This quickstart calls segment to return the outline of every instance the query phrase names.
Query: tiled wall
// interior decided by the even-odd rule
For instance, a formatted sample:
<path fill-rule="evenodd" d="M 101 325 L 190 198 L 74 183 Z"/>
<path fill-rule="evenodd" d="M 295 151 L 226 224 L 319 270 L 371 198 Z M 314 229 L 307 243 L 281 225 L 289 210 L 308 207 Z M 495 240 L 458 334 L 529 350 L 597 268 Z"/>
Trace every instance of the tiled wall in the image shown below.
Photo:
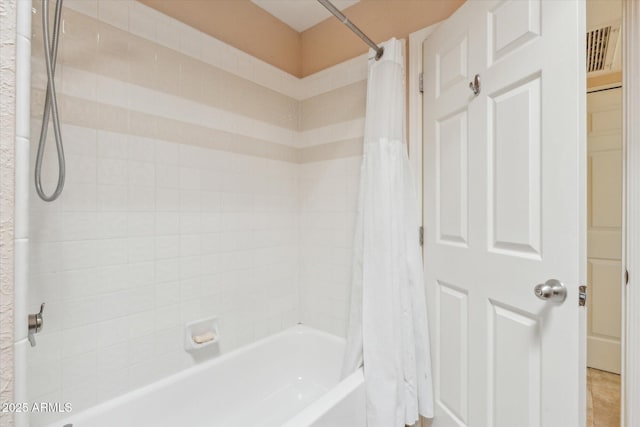
<path fill-rule="evenodd" d="M 196 363 L 181 347 L 184 322 L 215 314 L 221 317 L 223 353 L 299 322 L 344 335 L 350 286 L 351 245 L 360 167 L 365 96 L 366 58 L 359 57 L 300 81 L 133 1 L 67 1 L 64 11 L 65 28 L 56 75 L 67 162 L 67 185 L 61 199 L 47 205 L 30 191 L 30 284 L 28 305 L 32 312 L 45 300 L 45 330 L 37 336 L 38 346 L 28 350 L 28 398 L 37 401 L 74 401 L 74 412 L 158 379 Z M 39 10 L 33 17 L 31 168 L 39 132 L 45 84 Z M 44 174 L 47 191 L 52 191 L 57 174 L 50 129 Z M 33 415 L 31 423 L 34 427 L 51 421 L 56 415 Z"/>
<path fill-rule="evenodd" d="M 40 201 L 32 189 L 30 213 L 31 249 L 29 306 L 33 312 L 44 300 L 46 327 L 37 337 L 38 345 L 28 352 L 28 397 L 35 401 L 73 401 L 75 412 L 196 363 L 183 349 L 183 324 L 212 315 L 220 316 L 224 352 L 295 324 L 298 320 L 297 148 L 298 100 L 185 53 L 195 44 L 168 47 L 135 34 L 136 19 L 147 24 L 156 16 L 129 3 L 130 31 L 102 22 L 94 16 L 68 8 L 64 9 L 65 27 L 57 75 L 67 166 L 66 187 L 60 199 L 50 204 Z M 31 159 L 35 159 L 45 84 L 39 13 L 33 19 L 32 132 Z M 58 175 L 50 131 L 44 178 L 50 192 Z M 56 416 L 32 416 L 32 425 L 42 425 Z M 127 2 L 98 2 L 115 16 L 114 4 Z M 202 37 L 199 52 L 210 47 Z"/>
<path fill-rule="evenodd" d="M 299 176 L 300 208 L 300 312 L 304 323 L 342 336 L 346 335 L 351 284 L 352 245 L 357 204 L 363 141 L 366 88 L 366 61 L 361 57 L 338 66 L 328 72 L 351 75 L 353 81 L 343 85 L 334 83 L 325 91 L 301 101 L 300 116 L 301 144 L 301 162 Z"/>

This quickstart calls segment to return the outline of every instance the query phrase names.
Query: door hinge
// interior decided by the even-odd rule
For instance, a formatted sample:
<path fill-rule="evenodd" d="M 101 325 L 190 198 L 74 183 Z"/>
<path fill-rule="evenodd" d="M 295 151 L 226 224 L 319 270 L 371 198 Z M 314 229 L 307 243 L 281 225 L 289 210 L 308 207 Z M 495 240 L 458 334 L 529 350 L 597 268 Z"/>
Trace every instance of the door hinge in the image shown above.
<path fill-rule="evenodd" d="M 581 306 L 581 307 L 586 305 L 587 297 L 587 286 L 581 285 L 583 286 L 579 286 L 579 296 L 578 294 L 579 300 L 579 306 Z"/>
<path fill-rule="evenodd" d="M 423 246 L 424 242 L 424 228 L 425 227 L 421 226 L 419 228 L 419 243 L 421 247 Z"/>
<path fill-rule="evenodd" d="M 629 283 L 629 274 L 628 270 L 625 269 L 625 285 L 628 285 Z"/>
<path fill-rule="evenodd" d="M 424 76 L 423 72 L 420 72 L 419 75 L 419 79 L 418 77 L 419 83 L 419 91 L 420 93 L 424 93 L 424 88 L 423 84 Z"/>

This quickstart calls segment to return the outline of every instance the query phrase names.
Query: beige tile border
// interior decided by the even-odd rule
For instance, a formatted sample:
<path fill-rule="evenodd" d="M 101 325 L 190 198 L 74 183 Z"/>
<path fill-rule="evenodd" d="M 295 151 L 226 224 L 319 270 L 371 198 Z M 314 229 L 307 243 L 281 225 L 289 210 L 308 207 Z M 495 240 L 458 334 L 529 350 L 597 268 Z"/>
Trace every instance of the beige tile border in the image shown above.
<path fill-rule="evenodd" d="M 355 138 L 330 142 L 300 149 L 259 139 L 219 130 L 110 105 L 98 103 L 62 94 L 58 96 L 60 113 L 64 123 L 73 125 L 190 145 L 222 151 L 294 163 L 309 163 L 362 155 L 363 138 Z M 44 99 L 44 91 L 32 89 L 32 117 L 38 120 Z"/>
<path fill-rule="evenodd" d="M 346 140 L 338 141 L 306 148 L 300 149 L 299 159 L 299 163 L 310 163 L 356 156 L 362 156 L 363 150 L 363 138 L 355 138 Z"/>
<path fill-rule="evenodd" d="M 304 84 L 316 85 L 316 89 L 306 92 L 315 96 L 299 101 L 182 53 L 102 22 L 96 18 L 67 8 L 65 14 L 69 24 L 64 41 L 69 49 L 62 49 L 62 66 L 105 77 L 197 103 L 298 133 L 301 143 L 306 133 L 336 126 L 345 121 L 356 121 L 364 117 L 366 89 L 366 80 L 358 80 L 364 70 L 362 57 L 323 71 L 316 80 L 310 79 L 304 80 Z M 131 134 L 294 163 L 305 163 L 333 159 L 361 154 L 363 148 L 355 146 L 353 137 L 332 132 L 322 138 L 322 146 L 297 149 L 261 139 L 221 130 L 121 107 L 65 95 L 59 95 L 62 121 L 80 126 Z M 41 111 L 43 90 L 32 88 L 32 111 Z M 34 55 L 42 54 L 38 40 L 34 40 Z M 39 20 L 34 20 L 34 35 L 40 35 Z M 79 50 L 84 53 L 80 58 L 70 53 Z M 116 60 L 105 64 L 105 54 L 110 60 L 116 54 Z M 119 48 L 124 43 L 128 48 L 125 54 Z M 101 43 L 96 40 L 99 32 Z M 350 69 L 354 72 L 342 74 Z"/>
<path fill-rule="evenodd" d="M 298 100 L 175 50 L 171 49 L 68 8 L 64 8 L 65 31 L 61 44 L 60 66 L 66 66 L 129 83 L 217 108 L 291 130 L 298 130 Z M 39 19 L 33 19 L 33 55 L 39 57 L 43 56 L 41 23 Z"/>
<path fill-rule="evenodd" d="M 266 87 L 293 98 L 299 99 L 300 79 L 280 69 L 237 48 L 185 24 L 135 0 L 65 0 L 65 6 L 76 11 L 170 48 L 180 50 L 182 46 L 186 54 Z"/>
<path fill-rule="evenodd" d="M 63 123 L 84 127 L 185 144 L 217 150 L 294 163 L 298 163 L 298 149 L 284 145 L 193 124 L 110 105 L 94 102 L 71 96 L 60 94 L 57 99 Z M 32 117 L 38 119 L 44 101 L 45 91 L 32 89 Z"/>
<path fill-rule="evenodd" d="M 330 91 L 304 100 L 300 102 L 299 123 L 299 131 L 306 131 L 335 124 L 341 122 L 357 119 L 365 116 L 367 81 L 363 80 Z"/>

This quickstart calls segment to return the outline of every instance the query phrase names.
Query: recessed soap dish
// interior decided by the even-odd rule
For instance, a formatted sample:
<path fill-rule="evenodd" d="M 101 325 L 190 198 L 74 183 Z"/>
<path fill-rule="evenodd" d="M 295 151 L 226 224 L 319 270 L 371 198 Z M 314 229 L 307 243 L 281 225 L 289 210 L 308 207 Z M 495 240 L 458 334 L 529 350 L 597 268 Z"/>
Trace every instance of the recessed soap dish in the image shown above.
<path fill-rule="evenodd" d="M 187 323 L 185 326 L 184 345 L 185 350 L 189 352 L 208 347 L 219 342 L 219 324 L 217 316 L 203 319 Z"/>

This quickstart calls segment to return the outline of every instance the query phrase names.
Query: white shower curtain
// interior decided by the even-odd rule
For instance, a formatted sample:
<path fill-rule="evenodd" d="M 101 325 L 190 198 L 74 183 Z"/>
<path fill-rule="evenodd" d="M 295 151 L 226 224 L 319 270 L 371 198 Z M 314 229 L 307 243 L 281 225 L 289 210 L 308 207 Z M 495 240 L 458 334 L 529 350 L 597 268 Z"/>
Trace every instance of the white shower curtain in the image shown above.
<path fill-rule="evenodd" d="M 355 234 L 350 321 L 343 370 L 344 376 L 364 365 L 368 427 L 399 427 L 416 423 L 420 414 L 426 417 L 433 417 L 433 397 L 428 328 L 422 265 L 418 231 L 417 202 L 405 141 L 405 73 L 402 41 L 392 39 L 383 44 L 384 54 L 379 61 L 369 59 L 364 145 L 364 155 L 362 163 L 358 213 Z"/>

